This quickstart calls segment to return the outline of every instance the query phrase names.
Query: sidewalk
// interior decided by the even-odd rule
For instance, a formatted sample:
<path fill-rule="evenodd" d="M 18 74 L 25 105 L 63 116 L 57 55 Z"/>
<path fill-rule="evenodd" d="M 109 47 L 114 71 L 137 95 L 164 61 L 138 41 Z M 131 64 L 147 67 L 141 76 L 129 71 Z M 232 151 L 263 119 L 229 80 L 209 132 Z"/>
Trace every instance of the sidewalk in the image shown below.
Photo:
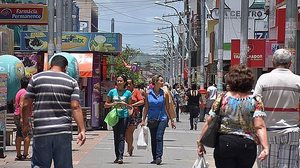
<path fill-rule="evenodd" d="M 86 156 L 89 152 L 92 149 L 105 137 L 110 133 L 107 131 L 101 131 L 95 130 L 97 131 L 90 131 L 86 132 L 87 139 L 85 144 L 81 147 L 76 144 L 76 139 L 77 135 L 73 135 L 73 142 L 72 140 L 73 148 L 73 154 L 72 152 L 73 158 L 73 164 L 75 168 L 77 164 L 78 164 L 80 160 Z M 7 151 L 6 149 L 5 155 L 7 155 L 7 157 L 3 159 L 0 159 L 0 167 L 3 168 L 30 168 L 31 166 L 31 162 L 29 161 L 14 161 L 16 154 L 15 146 L 7 146 Z M 32 154 L 32 150 L 30 145 L 29 153 L 30 151 L 30 155 Z"/>

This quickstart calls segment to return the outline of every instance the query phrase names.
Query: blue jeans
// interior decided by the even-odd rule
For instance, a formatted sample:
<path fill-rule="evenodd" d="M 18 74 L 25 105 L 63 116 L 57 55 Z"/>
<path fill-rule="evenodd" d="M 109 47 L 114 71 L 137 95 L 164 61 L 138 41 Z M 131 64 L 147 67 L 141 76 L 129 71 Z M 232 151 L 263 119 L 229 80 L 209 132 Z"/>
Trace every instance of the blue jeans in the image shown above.
<path fill-rule="evenodd" d="M 158 127 L 150 129 L 151 139 L 151 144 L 153 160 L 160 159 L 162 158 L 163 152 L 163 138 L 164 134 L 167 124 L 167 120 L 163 121 L 160 121 Z"/>
<path fill-rule="evenodd" d="M 38 137 L 34 137 L 33 140 L 33 146 L 32 144 L 33 152 L 31 166 L 33 168 L 51 168 L 52 158 L 54 162 L 54 167 L 61 168 L 73 168 L 72 161 L 72 135 L 70 134 L 61 134 L 59 135 L 54 135 Z"/>
<path fill-rule="evenodd" d="M 125 118 L 119 118 L 119 122 L 113 127 L 114 136 L 114 140 L 115 154 L 117 160 L 119 159 L 123 159 L 124 150 L 125 146 L 125 133 L 129 123 L 129 118 L 127 117 Z"/>

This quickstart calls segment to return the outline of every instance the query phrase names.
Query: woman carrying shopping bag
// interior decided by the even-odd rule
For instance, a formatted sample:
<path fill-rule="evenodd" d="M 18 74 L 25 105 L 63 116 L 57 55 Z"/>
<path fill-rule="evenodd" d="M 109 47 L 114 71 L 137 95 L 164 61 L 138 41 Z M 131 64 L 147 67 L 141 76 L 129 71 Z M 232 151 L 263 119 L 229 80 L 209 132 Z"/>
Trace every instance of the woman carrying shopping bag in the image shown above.
<path fill-rule="evenodd" d="M 206 121 L 203 127 L 198 142 L 197 140 L 198 148 L 198 155 L 202 157 L 205 152 L 205 149 L 201 142 L 205 142 L 203 137 L 207 137 L 209 130 L 214 118 L 220 118 L 220 126 L 218 129 L 218 135 L 216 143 L 214 145 L 214 154 L 215 164 L 217 168 L 252 168 L 257 156 L 257 144 L 261 145 L 263 150 L 258 157 L 259 160 L 264 160 L 269 153 L 269 148 L 267 140 L 267 134 L 264 120 L 265 114 L 262 102 L 260 97 L 253 96 L 250 91 L 254 82 L 252 71 L 243 65 L 239 65 L 230 68 L 229 72 L 226 76 L 226 82 L 230 87 L 230 92 L 219 94 L 215 102 L 213 103 L 212 108 Z"/>
<path fill-rule="evenodd" d="M 148 119 L 148 126 L 150 130 L 151 142 L 152 153 L 153 161 L 150 163 L 160 165 L 162 161 L 163 149 L 163 139 L 164 133 L 168 123 L 167 123 L 169 118 L 171 121 L 172 128 L 176 128 L 174 120 L 176 117 L 175 111 L 170 109 L 170 98 L 171 94 L 166 92 L 162 89 L 164 82 L 162 75 L 155 75 L 152 79 L 152 83 L 154 86 L 154 88 L 149 90 L 149 93 L 146 94 L 145 101 L 145 105 L 143 113 L 143 119 L 141 125 L 144 126 L 145 124 L 146 116 Z"/>
<path fill-rule="evenodd" d="M 125 143 L 125 132 L 128 125 L 129 119 L 129 111 L 131 111 L 132 107 L 132 99 L 131 101 L 132 93 L 128 90 L 126 89 L 127 81 L 127 77 L 124 75 L 122 75 L 117 77 L 117 87 L 109 91 L 105 104 L 105 108 L 116 108 L 119 118 L 119 119 L 118 123 L 114 126 L 113 125 L 114 139 L 115 154 L 116 158 L 113 163 L 116 163 L 123 164 L 123 158 Z"/>
<path fill-rule="evenodd" d="M 144 99 L 139 89 L 135 88 L 134 87 L 134 80 L 130 78 L 128 78 L 127 81 L 127 89 L 132 92 L 132 101 L 133 113 L 129 118 L 129 125 L 126 130 L 125 136 L 125 140 L 127 144 L 127 152 L 125 155 L 126 157 L 131 156 L 132 156 L 134 147 L 133 146 L 133 134 L 138 125 L 141 121 L 139 107 L 140 106 L 144 105 Z"/>

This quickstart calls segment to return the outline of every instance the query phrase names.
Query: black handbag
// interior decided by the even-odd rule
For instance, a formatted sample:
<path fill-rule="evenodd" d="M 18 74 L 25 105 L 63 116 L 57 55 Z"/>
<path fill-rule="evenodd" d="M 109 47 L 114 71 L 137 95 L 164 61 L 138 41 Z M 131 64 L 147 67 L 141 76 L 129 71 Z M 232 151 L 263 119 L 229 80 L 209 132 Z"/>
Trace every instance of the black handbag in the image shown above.
<path fill-rule="evenodd" d="M 159 124 L 159 120 L 158 119 L 154 119 L 152 120 L 148 120 L 147 123 L 147 127 L 151 129 L 153 128 L 157 128 Z"/>
<path fill-rule="evenodd" d="M 216 111 L 216 115 L 212 120 L 208 126 L 207 130 L 206 131 L 202 136 L 201 140 L 200 141 L 202 145 L 213 148 L 215 147 L 218 141 L 219 134 L 218 132 L 220 128 L 222 117 L 220 115 L 220 111 L 222 103 L 222 100 L 225 94 L 226 93 L 222 93 L 221 99 L 220 100 L 220 104 Z"/>

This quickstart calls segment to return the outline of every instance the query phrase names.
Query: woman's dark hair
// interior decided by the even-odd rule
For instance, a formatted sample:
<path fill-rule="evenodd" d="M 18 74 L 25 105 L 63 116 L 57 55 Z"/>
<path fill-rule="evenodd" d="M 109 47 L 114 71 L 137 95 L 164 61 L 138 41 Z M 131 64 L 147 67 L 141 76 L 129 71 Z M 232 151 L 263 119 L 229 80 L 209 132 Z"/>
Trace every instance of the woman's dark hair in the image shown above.
<path fill-rule="evenodd" d="M 191 86 L 191 90 L 197 90 L 197 84 L 193 83 Z"/>
<path fill-rule="evenodd" d="M 172 88 L 175 89 L 176 89 L 176 88 L 178 85 L 178 83 L 175 83 Z"/>
<path fill-rule="evenodd" d="M 22 88 L 27 88 L 29 81 L 30 80 L 26 77 L 23 77 L 20 82 L 21 84 L 21 88 L 24 89 Z"/>
<path fill-rule="evenodd" d="M 67 60 L 64 56 L 60 55 L 56 55 L 56 57 L 55 55 L 51 61 L 50 65 L 51 67 L 54 66 L 59 66 L 59 67 L 64 69 L 68 65 L 68 61 Z"/>
<path fill-rule="evenodd" d="M 127 86 L 127 76 L 124 74 L 120 75 L 116 78 L 121 77 L 124 81 L 125 83 L 124 88 L 128 87 Z"/>
<path fill-rule="evenodd" d="M 126 81 L 131 80 L 131 82 L 134 86 L 134 82 L 133 78 L 129 77 L 128 77 Z"/>
<path fill-rule="evenodd" d="M 230 87 L 230 91 L 239 92 L 245 93 L 250 91 L 252 88 L 254 81 L 254 76 L 251 70 L 244 65 L 235 65 L 237 66 L 232 66 L 229 71 L 225 77 L 226 82 L 229 86 Z"/>

